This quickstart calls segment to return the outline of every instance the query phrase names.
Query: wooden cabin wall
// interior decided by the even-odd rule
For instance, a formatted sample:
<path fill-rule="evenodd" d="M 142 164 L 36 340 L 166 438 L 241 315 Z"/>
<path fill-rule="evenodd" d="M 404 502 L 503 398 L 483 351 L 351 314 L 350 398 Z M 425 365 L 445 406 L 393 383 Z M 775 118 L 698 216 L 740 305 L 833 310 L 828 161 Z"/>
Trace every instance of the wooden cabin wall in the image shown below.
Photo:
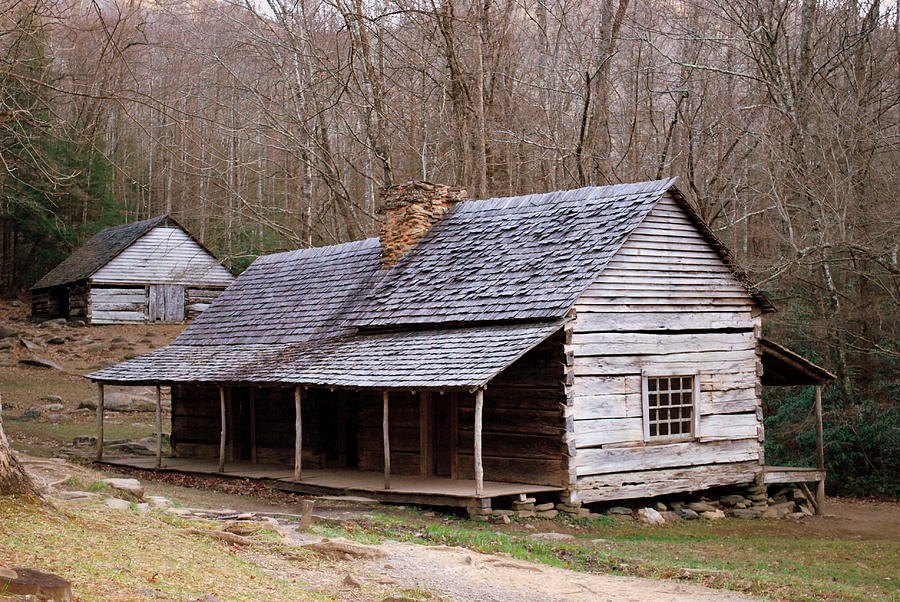
<path fill-rule="evenodd" d="M 485 480 L 555 485 L 565 485 L 567 454 L 564 437 L 566 431 L 563 410 L 565 404 L 563 332 L 560 332 L 526 354 L 489 383 L 484 393 L 483 434 L 483 463 Z M 408 392 L 390 393 L 389 418 L 392 474 L 418 475 L 420 470 L 419 396 Z M 474 479 L 474 394 L 466 392 L 431 392 L 430 404 L 447 406 L 456 415 L 445 422 L 458 425 L 447 444 L 452 468 L 448 476 L 463 479 Z M 383 470 L 382 401 L 380 391 L 361 395 L 360 469 Z M 436 429 L 449 427 L 437 424 Z M 433 431 L 432 438 L 441 436 Z"/>
<path fill-rule="evenodd" d="M 91 321 L 96 324 L 130 322 L 146 322 L 148 318 L 148 307 L 149 299 L 147 286 L 141 285 L 124 285 L 114 286 L 98 284 L 92 284 L 89 297 Z"/>
<path fill-rule="evenodd" d="M 68 308 L 69 319 L 78 319 L 88 321 L 91 313 L 90 302 L 90 284 L 85 280 L 69 285 L 68 293 L 69 297 Z"/>
<path fill-rule="evenodd" d="M 233 276 L 185 232 L 179 228 L 160 226 L 145 234 L 94 274 L 92 278 L 94 283 L 115 284 L 129 284 L 137 282 L 168 284 L 178 284 L 199 287 L 226 287 L 234 280 Z"/>
<path fill-rule="evenodd" d="M 760 472 L 763 461 L 760 392 L 761 363 L 756 351 L 761 319 L 750 296 L 671 197 L 665 197 L 633 233 L 622 248 L 575 305 L 577 314 L 568 348 L 574 358 L 569 437 L 577 451 L 569 477 L 582 502 L 649 496 L 748 481 Z M 688 374 L 697 371 L 700 388 L 699 437 L 692 441 L 674 443 L 644 442 L 641 384 L 642 370 L 671 370 Z"/>
<path fill-rule="evenodd" d="M 221 421 L 218 386 L 211 385 L 179 384 L 171 386 L 171 444 L 175 457 L 208 458 L 218 458 Z"/>
<path fill-rule="evenodd" d="M 224 288 L 220 287 L 215 288 L 211 287 L 194 287 L 188 286 L 185 290 L 185 301 L 186 319 L 191 320 L 195 318 L 209 307 L 214 300 L 221 294 Z"/>
<path fill-rule="evenodd" d="M 49 288 L 31 291 L 31 315 L 37 318 L 50 319 L 64 317 L 68 317 L 68 303 L 69 295 L 67 286 L 59 286 Z"/>

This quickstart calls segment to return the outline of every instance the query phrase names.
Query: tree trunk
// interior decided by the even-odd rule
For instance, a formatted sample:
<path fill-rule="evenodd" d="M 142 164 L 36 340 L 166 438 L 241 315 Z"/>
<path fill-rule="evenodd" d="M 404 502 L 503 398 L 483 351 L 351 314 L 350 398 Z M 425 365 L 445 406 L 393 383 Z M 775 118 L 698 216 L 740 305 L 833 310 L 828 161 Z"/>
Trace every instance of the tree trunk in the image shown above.
<path fill-rule="evenodd" d="M 2 425 L 2 417 L 0 417 L 0 496 L 17 495 L 31 495 L 37 497 L 37 493 L 30 478 L 13 455 Z"/>

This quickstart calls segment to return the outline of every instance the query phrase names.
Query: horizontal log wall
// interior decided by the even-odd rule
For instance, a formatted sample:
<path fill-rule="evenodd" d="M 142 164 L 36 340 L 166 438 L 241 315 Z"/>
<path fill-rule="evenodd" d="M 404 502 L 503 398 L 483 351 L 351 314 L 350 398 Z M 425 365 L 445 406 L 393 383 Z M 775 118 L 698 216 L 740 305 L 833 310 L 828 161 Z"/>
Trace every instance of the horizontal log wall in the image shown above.
<path fill-rule="evenodd" d="M 69 319 L 74 319 L 89 320 L 91 315 L 90 298 L 90 285 L 86 280 L 69 285 L 68 298 Z"/>
<path fill-rule="evenodd" d="M 91 322 L 96 324 L 130 322 L 144 322 L 148 320 L 148 290 L 146 286 L 139 285 L 123 286 L 108 286 L 93 284 L 90 290 L 89 301 Z"/>
<path fill-rule="evenodd" d="M 573 375 L 568 410 L 569 437 L 576 450 L 569 477 L 581 500 L 594 501 L 658 495 L 750 480 L 761 469 L 763 436 L 760 403 L 760 363 L 757 353 L 760 319 L 752 298 L 673 199 L 666 197 L 632 234 L 603 272 L 576 303 L 576 317 L 567 351 L 571 354 Z M 693 441 L 683 442 L 644 441 L 641 375 L 643 371 L 699 375 L 699 431 Z"/>
<path fill-rule="evenodd" d="M 185 293 L 185 300 L 186 318 L 190 320 L 196 317 L 208 308 L 212 303 L 222 292 L 225 289 L 221 287 L 211 288 L 207 288 L 187 287 Z"/>
<path fill-rule="evenodd" d="M 179 284 L 198 287 L 226 287 L 232 282 L 233 276 L 208 253 L 180 228 L 168 227 L 157 227 L 143 236 L 95 273 L 92 278 L 95 283 L 126 283 L 143 282 L 165 284 Z"/>

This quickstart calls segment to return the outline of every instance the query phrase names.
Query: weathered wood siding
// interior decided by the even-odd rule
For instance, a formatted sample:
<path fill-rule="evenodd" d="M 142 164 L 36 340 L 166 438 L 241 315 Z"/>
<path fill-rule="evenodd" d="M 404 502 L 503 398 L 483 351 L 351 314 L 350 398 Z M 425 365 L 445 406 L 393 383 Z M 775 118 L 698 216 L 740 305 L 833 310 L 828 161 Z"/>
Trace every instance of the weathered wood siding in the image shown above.
<path fill-rule="evenodd" d="M 95 283 L 117 284 L 142 283 L 180 284 L 201 287 L 217 286 L 226 287 L 232 282 L 233 276 L 180 228 L 170 227 L 157 227 L 143 236 L 94 274 L 91 280 Z"/>
<path fill-rule="evenodd" d="M 583 502 L 663 494 L 746 481 L 759 471 L 762 458 L 759 365 L 757 353 L 760 319 L 750 296 L 672 198 L 665 197 L 633 233 L 607 267 L 576 303 L 576 318 L 567 348 L 573 359 L 568 415 L 568 439 L 576 451 L 569 479 Z M 700 421 L 695 440 L 683 443 L 644 443 L 641 386 L 642 370 L 697 372 L 700 385 Z"/>
<path fill-rule="evenodd" d="M 144 286 L 104 286 L 95 284 L 90 288 L 89 303 L 89 314 L 92 323 L 99 324 L 129 322 L 144 322 L 148 320 L 148 288 Z"/>

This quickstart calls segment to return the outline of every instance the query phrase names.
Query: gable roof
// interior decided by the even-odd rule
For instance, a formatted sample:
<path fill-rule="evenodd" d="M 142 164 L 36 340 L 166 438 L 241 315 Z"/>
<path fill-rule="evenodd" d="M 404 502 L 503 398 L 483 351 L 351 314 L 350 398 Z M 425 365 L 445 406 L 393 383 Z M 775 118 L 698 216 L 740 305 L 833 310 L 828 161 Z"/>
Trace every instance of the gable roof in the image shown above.
<path fill-rule="evenodd" d="M 675 179 L 660 180 L 459 203 L 392 268 L 384 271 L 361 299 L 359 306 L 348 313 L 347 323 L 359 327 L 463 323 L 492 321 L 561 318 L 667 190 L 673 186 Z"/>
<path fill-rule="evenodd" d="M 63 285 L 89 278 L 136 241 L 156 227 L 163 225 L 174 225 L 184 230 L 184 228 L 168 215 L 161 215 L 149 219 L 104 229 L 93 236 L 88 242 L 81 246 L 32 286 L 32 290 Z"/>
<path fill-rule="evenodd" d="M 380 246 L 376 237 L 365 240 L 263 256 L 254 261 L 216 301 L 179 335 L 175 344 L 191 345 L 295 343 L 344 335 L 354 332 L 354 328 L 342 326 L 344 312 L 355 304 L 358 297 L 379 268 Z"/>
<path fill-rule="evenodd" d="M 671 179 L 459 203 L 391 269 L 381 269 L 379 241 L 372 239 L 260 257 L 167 348 L 88 375 L 95 380 L 114 382 L 276 382 L 333 386 L 386 387 L 471 386 L 503 368 L 558 329 L 574 303 L 668 190 L 686 204 Z M 706 228 L 701 230 L 727 264 L 738 273 L 725 247 Z M 371 333 L 374 328 L 394 332 Z"/>

